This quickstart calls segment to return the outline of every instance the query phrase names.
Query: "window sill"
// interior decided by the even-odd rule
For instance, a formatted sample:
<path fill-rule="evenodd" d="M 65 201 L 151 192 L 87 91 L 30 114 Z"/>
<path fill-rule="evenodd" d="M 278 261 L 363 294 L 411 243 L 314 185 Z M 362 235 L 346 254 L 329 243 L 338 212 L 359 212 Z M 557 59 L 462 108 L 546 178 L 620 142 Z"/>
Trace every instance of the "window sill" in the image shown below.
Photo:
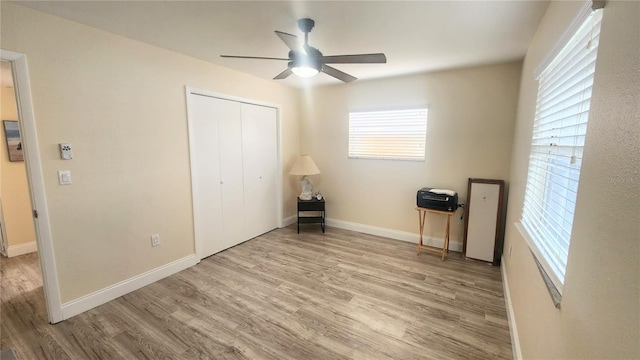
<path fill-rule="evenodd" d="M 515 226 L 527 244 L 536 265 L 541 275 L 555 308 L 560 309 L 561 305 L 562 295 L 551 279 L 542 265 L 539 261 L 532 248 L 534 246 L 533 242 L 527 232 L 524 228 L 521 223 L 517 222 Z"/>

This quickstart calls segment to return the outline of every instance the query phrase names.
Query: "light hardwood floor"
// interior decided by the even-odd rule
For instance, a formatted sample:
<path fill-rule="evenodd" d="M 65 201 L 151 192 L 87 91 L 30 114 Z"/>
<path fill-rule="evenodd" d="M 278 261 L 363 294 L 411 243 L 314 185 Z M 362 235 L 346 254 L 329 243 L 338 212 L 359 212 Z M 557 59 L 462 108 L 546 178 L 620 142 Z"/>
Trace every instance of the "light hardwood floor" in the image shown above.
<path fill-rule="evenodd" d="M 36 254 L 1 260 L 1 348 L 13 348 L 20 359 L 388 359 L 511 359 L 511 345 L 499 268 L 472 261 L 463 261 L 459 253 L 450 253 L 443 263 L 438 255 L 423 252 L 418 256 L 414 244 L 333 228 L 322 234 L 318 226 L 304 226 L 297 235 L 295 225 L 271 232 L 203 260 L 200 264 L 77 316 L 55 325 L 47 324 L 42 286 Z"/>

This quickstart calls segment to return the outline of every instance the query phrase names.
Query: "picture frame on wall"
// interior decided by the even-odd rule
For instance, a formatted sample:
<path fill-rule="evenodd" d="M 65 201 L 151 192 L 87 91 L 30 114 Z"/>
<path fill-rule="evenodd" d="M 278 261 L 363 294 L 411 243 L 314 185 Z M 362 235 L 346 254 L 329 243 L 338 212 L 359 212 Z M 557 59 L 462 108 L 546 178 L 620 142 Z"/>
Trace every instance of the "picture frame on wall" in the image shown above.
<path fill-rule="evenodd" d="M 13 162 L 20 161 L 24 161 L 20 131 L 18 121 L 4 120 L 3 123 L 4 130 L 7 146 L 9 158 L 9 161 Z"/>

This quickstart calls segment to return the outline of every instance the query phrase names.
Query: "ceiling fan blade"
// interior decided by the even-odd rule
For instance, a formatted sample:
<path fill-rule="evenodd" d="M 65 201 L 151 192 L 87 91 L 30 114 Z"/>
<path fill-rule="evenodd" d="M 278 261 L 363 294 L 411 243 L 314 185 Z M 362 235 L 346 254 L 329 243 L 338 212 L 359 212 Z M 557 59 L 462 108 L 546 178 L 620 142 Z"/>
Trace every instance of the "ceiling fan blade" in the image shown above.
<path fill-rule="evenodd" d="M 248 56 L 244 56 L 224 55 L 220 55 L 221 57 L 226 58 L 233 58 L 252 59 L 272 60 L 283 60 L 287 61 L 289 60 L 288 58 L 284 58 L 266 57 L 260 57 Z"/>
<path fill-rule="evenodd" d="M 372 54 L 363 54 L 345 55 L 323 56 L 323 63 L 341 63 L 345 64 L 352 63 L 386 63 L 386 58 L 385 54 L 381 53 L 376 53 Z"/>
<path fill-rule="evenodd" d="M 332 67 L 325 65 L 324 64 L 321 71 L 325 73 L 344 82 L 351 82 L 355 80 L 357 80 L 357 78 L 341 71 Z"/>
<path fill-rule="evenodd" d="M 306 53 L 304 49 L 299 42 L 297 37 L 298 36 L 287 33 L 279 31 L 275 31 L 276 35 L 286 44 L 289 49 L 295 52 L 297 52 Z"/>
<path fill-rule="evenodd" d="M 275 77 L 274 76 L 274 80 L 277 80 L 284 79 L 291 75 L 292 73 L 292 72 L 290 68 L 288 68 L 282 72 Z"/>

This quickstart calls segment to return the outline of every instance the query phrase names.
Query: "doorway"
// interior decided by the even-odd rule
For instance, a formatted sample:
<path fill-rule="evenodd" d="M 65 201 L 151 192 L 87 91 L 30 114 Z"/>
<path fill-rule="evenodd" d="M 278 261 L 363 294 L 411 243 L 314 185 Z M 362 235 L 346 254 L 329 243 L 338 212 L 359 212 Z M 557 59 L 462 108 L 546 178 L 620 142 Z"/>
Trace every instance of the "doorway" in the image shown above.
<path fill-rule="evenodd" d="M 3 60 L 0 64 L 1 93 L 2 101 L 0 112 L 2 123 L 0 154 L 0 225 L 2 237 L 2 244 L 0 248 L 2 254 L 8 257 L 18 256 L 37 251 L 35 228 L 32 218 L 32 210 L 25 165 L 18 125 L 18 112 L 11 63 Z"/>
<path fill-rule="evenodd" d="M 34 226 L 35 242 L 33 246 L 37 247 L 42 277 L 43 287 L 48 319 L 50 323 L 56 323 L 63 320 L 63 316 L 59 292 L 59 288 L 56 269 L 44 187 L 44 179 L 42 171 L 40 155 L 37 139 L 36 125 L 31 94 L 27 59 L 25 54 L 0 49 L 0 60 L 10 65 L 17 108 L 17 120 L 20 139 L 20 146 L 25 166 L 29 201 L 32 213 L 32 222 Z M 6 144 L 0 144 L 8 150 L 11 148 Z M 3 241 L 10 240 L 3 235 Z"/>

